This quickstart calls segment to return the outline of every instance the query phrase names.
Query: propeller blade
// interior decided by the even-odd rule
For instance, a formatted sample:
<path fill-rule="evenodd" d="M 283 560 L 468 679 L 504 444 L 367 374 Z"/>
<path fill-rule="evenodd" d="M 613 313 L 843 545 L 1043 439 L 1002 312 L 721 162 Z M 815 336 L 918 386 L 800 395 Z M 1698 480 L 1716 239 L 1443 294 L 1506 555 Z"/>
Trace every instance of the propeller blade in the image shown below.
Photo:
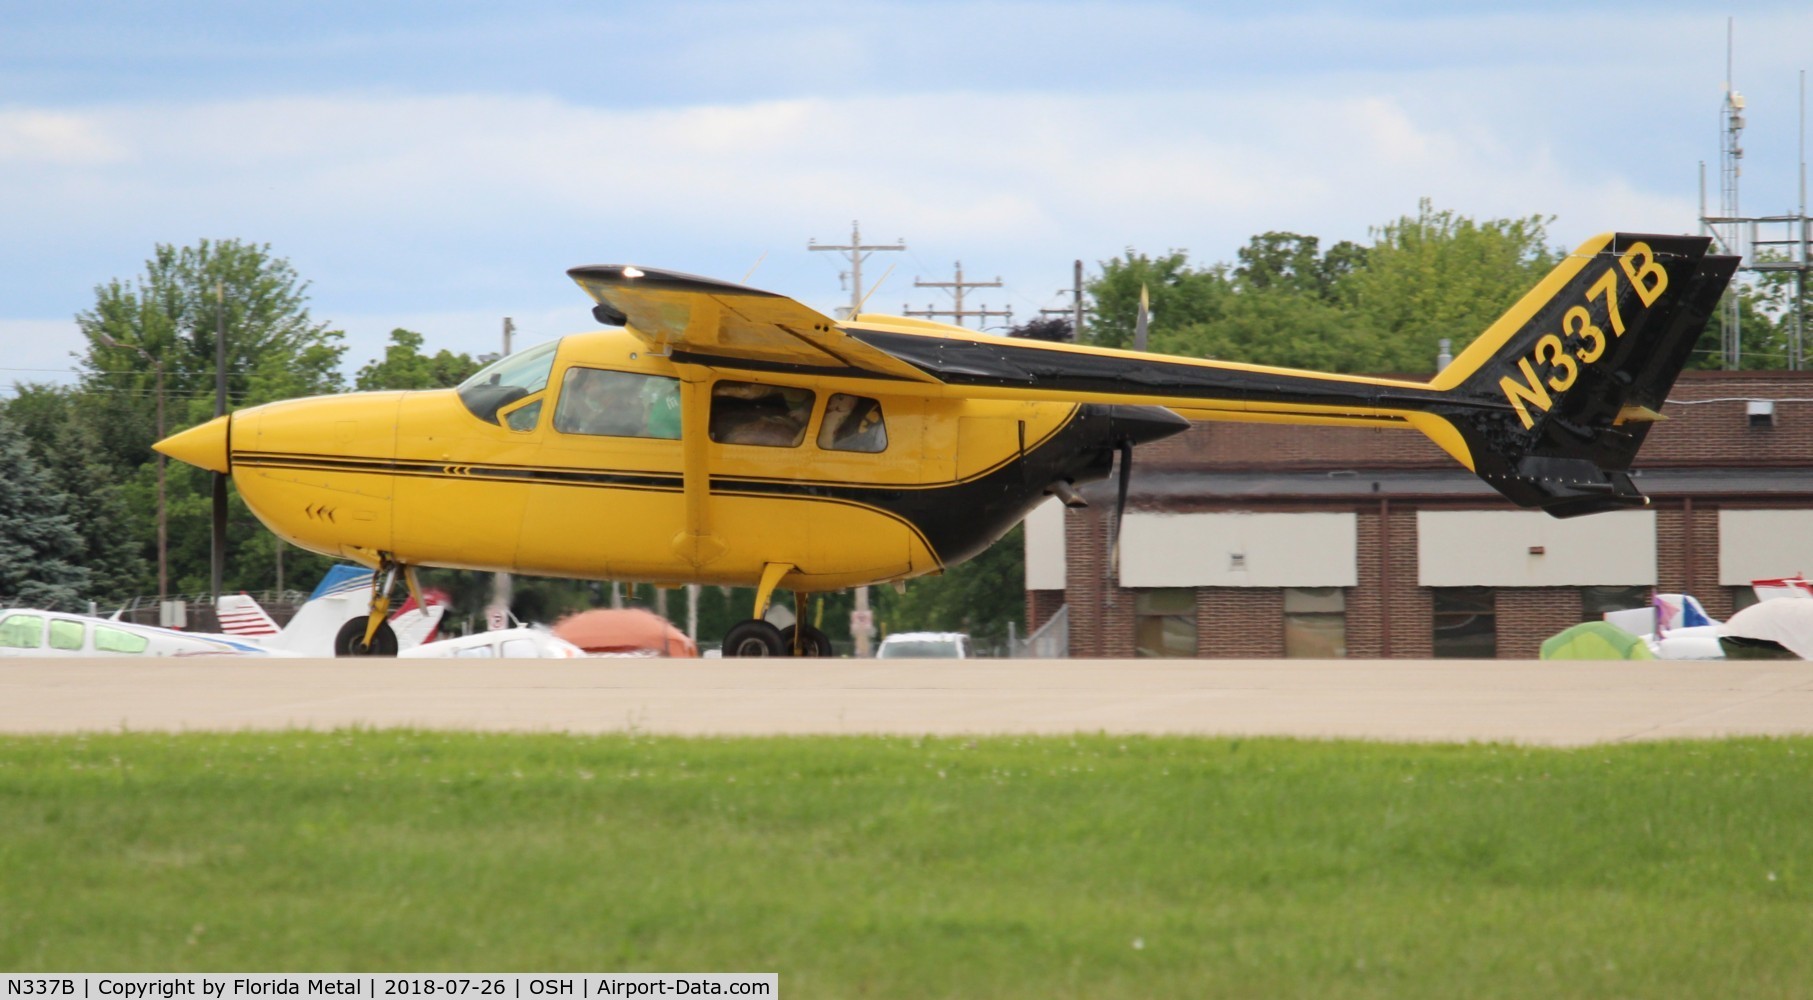
<path fill-rule="evenodd" d="M 1119 468 L 1116 501 L 1112 519 L 1110 547 L 1111 551 L 1111 563 L 1114 579 L 1119 580 L 1119 544 L 1122 522 L 1130 486 L 1133 445 L 1130 440 L 1123 440 L 1118 444 L 1119 454 L 1118 460 Z"/>
<path fill-rule="evenodd" d="M 1149 300 L 1147 287 L 1142 285 L 1140 300 L 1136 318 L 1136 325 L 1133 345 L 1135 350 L 1142 351 L 1147 350 L 1147 341 L 1150 313 Z"/>
<path fill-rule="evenodd" d="M 212 593 L 217 599 L 221 592 L 227 527 L 227 474 L 216 472 L 213 477 L 211 565 L 211 581 Z"/>

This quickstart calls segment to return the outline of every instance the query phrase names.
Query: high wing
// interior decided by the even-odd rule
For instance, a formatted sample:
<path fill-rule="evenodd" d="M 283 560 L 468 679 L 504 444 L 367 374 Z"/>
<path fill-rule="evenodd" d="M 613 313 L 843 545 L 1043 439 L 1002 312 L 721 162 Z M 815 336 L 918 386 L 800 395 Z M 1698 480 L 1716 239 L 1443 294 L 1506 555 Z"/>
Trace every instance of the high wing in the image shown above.
<path fill-rule="evenodd" d="M 688 274 L 622 265 L 596 265 L 570 269 L 568 273 L 598 304 L 593 313 L 601 322 L 626 326 L 658 352 L 679 363 L 694 363 L 759 371 L 779 369 L 813 375 L 855 375 L 935 384 L 940 379 L 883 351 L 850 337 L 834 320 L 790 298 L 765 291 Z"/>

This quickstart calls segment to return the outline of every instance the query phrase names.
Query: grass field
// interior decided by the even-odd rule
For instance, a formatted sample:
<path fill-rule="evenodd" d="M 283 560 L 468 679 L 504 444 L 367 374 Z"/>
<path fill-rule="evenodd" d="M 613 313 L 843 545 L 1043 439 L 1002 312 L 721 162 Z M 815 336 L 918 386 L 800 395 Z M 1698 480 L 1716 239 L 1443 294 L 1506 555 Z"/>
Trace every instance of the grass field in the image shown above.
<path fill-rule="evenodd" d="M 784 997 L 1553 996 L 1806 996 L 1813 991 L 1813 739 L 1651 744 L 1572 750 L 1321 742 L 1092 737 L 969 739 L 834 738 L 706 739 L 373 732 L 0 737 L 0 968 L 10 971 L 778 971 Z"/>

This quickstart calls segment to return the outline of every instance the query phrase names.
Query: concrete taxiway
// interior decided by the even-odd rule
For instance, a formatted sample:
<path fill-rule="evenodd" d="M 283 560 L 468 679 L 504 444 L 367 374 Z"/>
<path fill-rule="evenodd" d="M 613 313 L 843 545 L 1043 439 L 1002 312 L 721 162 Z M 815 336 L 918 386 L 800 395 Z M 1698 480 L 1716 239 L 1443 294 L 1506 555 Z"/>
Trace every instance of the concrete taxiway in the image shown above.
<path fill-rule="evenodd" d="M 1078 732 L 1325 737 L 1413 741 L 1495 741 L 1556 745 L 1681 738 L 1813 734 L 1813 662 L 1705 662 L 1104 660 L 858 661 L 597 659 L 581 661 L 451 661 L 170 659 L 118 659 L 0 661 L 0 732 L 180 731 L 401 726 L 499 731 L 636 732 L 695 735 L 824 734 L 1060 734 Z"/>

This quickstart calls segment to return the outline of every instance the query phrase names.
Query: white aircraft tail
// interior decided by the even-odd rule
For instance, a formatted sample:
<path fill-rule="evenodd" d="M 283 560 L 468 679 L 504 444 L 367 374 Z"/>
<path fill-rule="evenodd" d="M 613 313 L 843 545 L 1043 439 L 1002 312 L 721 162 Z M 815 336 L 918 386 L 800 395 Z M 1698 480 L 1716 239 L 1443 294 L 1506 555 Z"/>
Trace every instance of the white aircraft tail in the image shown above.
<path fill-rule="evenodd" d="M 335 565 L 307 600 L 281 630 L 256 599 L 244 594 L 224 595 L 218 599 L 216 609 L 225 632 L 273 649 L 285 650 L 306 656 L 327 658 L 334 656 L 334 637 L 348 619 L 366 614 L 372 582 L 372 571 L 359 566 Z M 397 637 L 399 649 L 408 649 L 433 639 L 446 609 L 437 603 L 421 610 L 411 603 L 390 620 Z"/>
<path fill-rule="evenodd" d="M 221 631 L 226 634 L 246 638 L 260 638 L 277 635 L 282 631 L 254 597 L 243 594 L 221 595 L 217 600 L 216 609 Z"/>

